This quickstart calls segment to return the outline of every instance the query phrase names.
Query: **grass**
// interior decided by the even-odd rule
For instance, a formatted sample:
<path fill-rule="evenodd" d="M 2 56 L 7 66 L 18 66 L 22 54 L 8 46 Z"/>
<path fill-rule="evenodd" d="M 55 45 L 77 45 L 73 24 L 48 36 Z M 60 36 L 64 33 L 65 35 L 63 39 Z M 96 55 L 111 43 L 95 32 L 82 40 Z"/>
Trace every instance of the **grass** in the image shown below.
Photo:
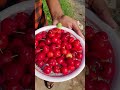
<path fill-rule="evenodd" d="M 75 16 L 74 15 L 72 6 L 69 1 L 70 0 L 59 0 L 63 11 L 65 15 L 67 15 L 71 17 Z M 43 0 L 43 9 L 45 13 L 47 21 L 48 21 L 49 25 L 52 24 L 52 20 L 51 17 L 48 7 L 46 3 L 46 0 Z"/>

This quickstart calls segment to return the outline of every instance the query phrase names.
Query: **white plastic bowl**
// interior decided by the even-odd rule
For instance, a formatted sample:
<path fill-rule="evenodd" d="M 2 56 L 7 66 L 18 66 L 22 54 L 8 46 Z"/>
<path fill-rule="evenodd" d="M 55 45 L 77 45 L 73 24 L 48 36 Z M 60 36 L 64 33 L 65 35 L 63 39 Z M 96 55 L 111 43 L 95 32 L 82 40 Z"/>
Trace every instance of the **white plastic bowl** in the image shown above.
<path fill-rule="evenodd" d="M 88 9 L 86 9 L 86 20 L 87 24 L 91 26 L 97 30 L 106 32 L 108 34 L 109 40 L 112 46 L 115 56 L 116 71 L 114 79 L 112 83 L 112 89 L 110 90 L 120 90 L 120 39 L 116 33 L 115 30 L 114 30 L 108 25 L 100 19 L 92 12 Z"/>
<path fill-rule="evenodd" d="M 42 73 L 40 68 L 36 66 L 38 65 L 35 65 L 35 75 L 40 78 L 47 81 L 56 82 L 61 82 L 69 80 L 75 77 L 84 69 L 85 65 L 85 41 L 72 30 L 65 27 L 60 28 L 67 32 L 69 32 L 78 39 L 80 40 L 83 50 L 83 57 L 82 62 L 79 68 L 76 69 L 76 70 L 69 74 L 64 76 L 52 76 L 46 75 L 43 73 Z M 51 29 L 57 27 L 55 26 L 51 25 L 53 26 L 46 26 L 37 30 L 36 32 L 35 30 L 35 35 L 36 35 L 41 32 L 43 31 L 47 31 Z"/>

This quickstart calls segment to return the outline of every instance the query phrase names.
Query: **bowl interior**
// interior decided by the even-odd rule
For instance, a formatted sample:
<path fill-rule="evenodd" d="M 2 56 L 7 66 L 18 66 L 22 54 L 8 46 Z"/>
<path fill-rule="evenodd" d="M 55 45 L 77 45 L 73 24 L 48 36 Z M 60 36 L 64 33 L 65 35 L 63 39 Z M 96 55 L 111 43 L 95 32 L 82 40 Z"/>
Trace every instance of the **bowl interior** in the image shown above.
<path fill-rule="evenodd" d="M 83 39 L 74 32 L 74 31 L 64 27 L 61 28 L 66 32 L 70 32 L 72 35 L 72 37 L 76 37 L 79 41 L 80 40 L 83 50 L 83 57 L 82 62 L 79 68 L 76 69 L 76 70 L 69 74 L 65 76 L 64 77 L 61 73 L 59 74 L 55 74 L 53 73 L 49 75 L 45 75 L 39 67 L 38 68 L 36 64 L 35 67 L 35 75 L 42 79 L 54 82 L 60 82 L 68 80 L 75 77 L 76 76 L 82 71 L 85 66 L 85 43 Z M 41 28 L 36 31 L 35 30 L 35 35 L 43 31 L 49 31 L 51 29 L 57 27 L 53 25 L 52 26 L 48 26 Z"/>
<path fill-rule="evenodd" d="M 86 17 L 87 21 L 86 19 L 88 25 L 92 26 L 97 30 L 106 32 L 108 34 L 109 40 L 112 46 L 115 57 L 115 61 L 116 71 L 112 84 L 112 89 L 110 90 L 119 90 L 120 86 L 119 83 L 120 85 L 120 50 L 118 49 L 120 45 L 120 40 L 118 39 L 120 39 L 112 28 L 100 19 L 92 12 L 88 9 L 86 9 Z"/>

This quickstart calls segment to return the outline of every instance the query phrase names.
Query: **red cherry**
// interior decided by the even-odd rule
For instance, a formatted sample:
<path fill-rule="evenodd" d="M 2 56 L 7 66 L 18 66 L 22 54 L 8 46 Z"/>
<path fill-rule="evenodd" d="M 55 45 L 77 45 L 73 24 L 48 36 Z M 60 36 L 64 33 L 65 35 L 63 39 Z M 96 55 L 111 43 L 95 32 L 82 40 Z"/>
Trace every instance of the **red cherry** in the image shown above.
<path fill-rule="evenodd" d="M 24 47 L 20 49 L 19 54 L 19 58 L 21 63 L 24 64 L 31 64 L 29 63 L 34 62 L 34 58 L 35 60 L 34 55 L 35 53 L 33 48 L 29 47 Z"/>
<path fill-rule="evenodd" d="M 47 32 L 44 31 L 41 33 L 43 38 L 46 38 Z"/>
<path fill-rule="evenodd" d="M 81 62 L 77 60 L 75 60 L 74 63 L 75 67 L 78 68 L 80 66 Z"/>
<path fill-rule="evenodd" d="M 46 45 L 45 42 L 46 41 L 40 41 L 39 45 L 37 46 L 41 48 L 42 48 Z"/>
<path fill-rule="evenodd" d="M 54 66 L 53 68 L 53 72 L 56 73 L 60 73 L 60 67 L 58 66 Z"/>
<path fill-rule="evenodd" d="M 4 19 L 1 23 L 1 28 L 3 32 L 5 32 L 6 35 L 9 35 L 15 32 L 17 28 L 16 22 L 12 19 L 11 18 L 8 18 Z"/>
<path fill-rule="evenodd" d="M 72 50 L 72 45 L 68 43 L 66 46 L 66 49 L 70 50 L 71 48 Z"/>
<path fill-rule="evenodd" d="M 39 46 L 38 45 L 38 41 L 36 39 L 35 41 L 35 47 Z"/>
<path fill-rule="evenodd" d="M 77 51 L 78 51 L 82 52 L 82 46 L 80 45 L 76 47 Z"/>
<path fill-rule="evenodd" d="M 45 41 L 46 44 L 49 45 L 51 44 L 51 39 L 47 38 Z"/>
<path fill-rule="evenodd" d="M 38 54 L 36 58 L 38 61 L 43 61 L 45 57 L 45 54 L 41 52 L 39 53 Z"/>
<path fill-rule="evenodd" d="M 65 55 L 68 53 L 68 50 L 64 49 L 63 50 L 62 48 L 61 53 Z"/>
<path fill-rule="evenodd" d="M 6 53 L 5 51 L 1 58 L 1 62 L 4 64 L 11 62 L 13 60 L 12 56 L 12 52 L 11 51 L 7 51 Z"/>
<path fill-rule="evenodd" d="M 85 29 L 86 36 L 85 34 L 86 38 L 85 36 L 86 40 L 91 40 L 95 33 L 92 27 L 88 26 L 86 26 Z"/>
<path fill-rule="evenodd" d="M 24 30 L 27 26 L 29 22 L 29 15 L 28 14 L 24 12 L 19 12 L 21 13 L 17 13 L 17 15 L 15 17 L 16 23 L 17 21 L 17 26 L 19 30 Z"/>
<path fill-rule="evenodd" d="M 58 38 L 54 37 L 52 39 L 52 43 L 58 43 Z"/>
<path fill-rule="evenodd" d="M 40 41 L 42 38 L 42 34 L 40 33 L 35 36 L 35 40 Z"/>
<path fill-rule="evenodd" d="M 64 30 L 61 29 L 61 34 L 64 34 Z"/>
<path fill-rule="evenodd" d="M 30 73 L 30 74 L 34 76 L 35 72 L 34 68 L 35 70 L 35 65 L 32 61 L 32 63 L 30 63 L 27 67 Z"/>
<path fill-rule="evenodd" d="M 4 75 L 2 74 L 0 74 L 0 85 L 4 85 L 2 84 L 4 83 L 6 79 Z"/>
<path fill-rule="evenodd" d="M 22 87 L 21 86 L 18 82 L 13 81 L 15 82 L 10 82 L 5 86 L 5 90 L 16 90 L 14 89 L 18 90 L 22 90 L 24 88 Z"/>
<path fill-rule="evenodd" d="M 68 73 L 68 68 L 67 67 L 63 67 L 62 66 L 61 71 L 63 75 L 67 75 Z"/>
<path fill-rule="evenodd" d="M 96 33 L 96 37 L 100 37 L 103 41 L 108 41 L 108 37 L 107 33 L 103 32 L 105 31 L 101 31 Z"/>
<path fill-rule="evenodd" d="M 49 59 L 48 63 L 50 66 L 54 66 L 58 63 L 57 62 L 54 58 L 50 58 L 52 59 Z"/>
<path fill-rule="evenodd" d="M 68 37 L 65 35 L 64 34 L 61 38 L 62 41 L 67 42 L 68 41 Z"/>
<path fill-rule="evenodd" d="M 49 60 L 49 58 L 47 57 L 42 61 L 45 63 L 47 63 Z"/>
<path fill-rule="evenodd" d="M 56 49 L 56 44 L 51 44 L 50 46 L 50 50 L 53 51 L 57 50 Z"/>
<path fill-rule="evenodd" d="M 52 38 L 56 35 L 53 33 L 49 32 L 48 34 L 49 38 Z"/>
<path fill-rule="evenodd" d="M 43 51 L 44 53 L 48 53 L 49 51 L 49 45 L 48 47 L 47 45 L 43 47 Z"/>
<path fill-rule="evenodd" d="M 50 74 L 52 70 L 53 69 L 49 66 L 45 66 L 43 70 L 44 73 L 46 74 Z"/>
<path fill-rule="evenodd" d="M 49 58 L 53 57 L 54 53 L 53 55 L 53 52 L 49 51 L 47 54 L 48 59 Z"/>
<path fill-rule="evenodd" d="M 20 48 L 24 47 L 24 43 L 21 39 L 17 38 L 16 38 L 12 41 L 11 46 L 12 47 L 14 47 L 12 49 L 16 47 L 17 48 L 22 47 Z"/>
<path fill-rule="evenodd" d="M 87 76 L 86 79 L 87 82 L 85 82 L 85 89 L 88 90 L 97 90 L 94 88 L 96 88 L 95 84 L 96 86 L 96 81 L 91 81 Z"/>
<path fill-rule="evenodd" d="M 67 64 L 70 65 L 74 65 L 74 60 L 72 59 L 67 59 Z"/>
<path fill-rule="evenodd" d="M 40 68 L 43 67 L 44 63 L 43 61 L 38 60 L 36 63 Z"/>
<path fill-rule="evenodd" d="M 22 65 L 16 64 L 11 64 L 6 67 L 5 68 L 4 73 L 7 80 L 11 81 L 15 80 L 16 81 L 20 80 L 23 74 L 23 69 L 24 69 Z"/>
<path fill-rule="evenodd" d="M 103 39 L 98 35 L 96 33 L 90 43 L 90 50 L 91 50 L 96 53 L 99 57 L 99 58 L 106 59 L 113 57 L 112 56 L 112 52 L 113 52 L 111 48 L 110 49 L 111 45 L 109 41 L 104 41 L 104 39 Z M 103 54 L 103 52 L 104 52 L 104 53 Z"/>
<path fill-rule="evenodd" d="M 61 29 L 57 28 L 54 28 L 50 31 L 53 33 L 59 33 L 60 34 L 61 33 Z"/>
<path fill-rule="evenodd" d="M 61 49 L 65 49 L 66 45 L 66 44 L 62 42 L 61 45 Z"/>
<path fill-rule="evenodd" d="M 67 37 L 71 35 L 69 34 L 71 33 L 67 32 L 65 34 Z"/>
<path fill-rule="evenodd" d="M 68 66 L 66 62 L 64 62 L 61 64 L 63 67 L 67 67 Z"/>
<path fill-rule="evenodd" d="M 0 50 L 2 48 L 6 48 L 8 43 L 8 38 L 5 34 L 0 32 Z"/>
<path fill-rule="evenodd" d="M 61 44 L 61 40 L 59 39 L 58 38 L 57 44 L 61 45 L 59 44 Z"/>
<path fill-rule="evenodd" d="M 61 34 L 57 33 L 55 35 L 56 38 L 61 38 Z"/>
<path fill-rule="evenodd" d="M 40 48 L 36 48 L 35 50 L 35 54 L 36 54 L 40 53 L 41 49 Z"/>
<path fill-rule="evenodd" d="M 64 62 L 64 58 L 62 57 L 58 58 L 57 57 L 57 62 L 58 64 L 62 64 Z"/>
<path fill-rule="evenodd" d="M 79 40 L 75 40 L 73 43 L 73 47 L 75 47 L 75 48 L 80 45 L 80 41 Z"/>
<path fill-rule="evenodd" d="M 26 34 L 24 38 L 24 42 L 28 44 L 29 45 L 34 45 L 35 40 L 34 29 L 35 28 L 29 28 L 26 32 Z"/>
<path fill-rule="evenodd" d="M 110 87 L 106 82 L 102 81 L 98 81 L 96 85 L 96 90 L 110 90 Z"/>
<path fill-rule="evenodd" d="M 56 32 L 56 33 L 61 34 L 61 29 L 57 28 L 52 29 Z"/>
<path fill-rule="evenodd" d="M 74 38 L 72 37 L 69 38 L 69 43 L 73 43 L 74 42 Z"/>
<path fill-rule="evenodd" d="M 103 78 L 108 80 L 113 79 L 115 72 L 115 68 L 114 64 L 106 63 L 105 63 L 103 67 L 103 72 L 102 70 L 101 74 Z"/>
<path fill-rule="evenodd" d="M 75 57 L 77 52 L 73 50 L 71 50 L 71 53 L 74 58 L 75 60 L 76 58 Z"/>
<path fill-rule="evenodd" d="M 21 80 L 22 78 L 21 83 L 24 88 L 28 88 L 30 85 L 32 80 L 32 76 L 30 74 L 26 74 L 21 78 Z"/>
<path fill-rule="evenodd" d="M 70 65 L 69 67 L 68 65 L 68 70 L 73 71 L 75 70 L 75 66 L 74 65 Z"/>
<path fill-rule="evenodd" d="M 56 57 L 60 57 L 61 56 L 61 52 L 58 50 L 57 49 L 54 53 L 55 58 Z"/>
<path fill-rule="evenodd" d="M 82 60 L 83 54 L 79 52 L 76 54 L 76 56 L 77 58 L 81 60 Z"/>

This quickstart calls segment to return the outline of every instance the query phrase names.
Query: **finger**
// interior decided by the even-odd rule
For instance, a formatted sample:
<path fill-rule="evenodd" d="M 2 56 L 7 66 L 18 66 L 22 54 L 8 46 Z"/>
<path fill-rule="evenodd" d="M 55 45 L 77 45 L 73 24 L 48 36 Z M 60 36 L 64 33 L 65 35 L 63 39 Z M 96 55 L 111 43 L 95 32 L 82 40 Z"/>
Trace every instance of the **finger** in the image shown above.
<path fill-rule="evenodd" d="M 117 28 L 119 26 L 117 24 L 112 17 L 112 16 L 108 7 L 107 6 L 107 5 L 104 0 L 93 0 L 92 7 L 91 5 L 92 8 L 101 19 L 103 20 L 113 28 Z"/>
<path fill-rule="evenodd" d="M 53 20 L 53 25 L 57 25 L 59 23 L 58 20 Z"/>
<path fill-rule="evenodd" d="M 80 21 L 77 21 L 77 23 L 80 29 L 83 30 L 84 28 L 82 24 L 81 25 Z"/>
<path fill-rule="evenodd" d="M 68 28 L 71 29 L 73 28 L 69 25 Z"/>
<path fill-rule="evenodd" d="M 85 38 L 80 29 L 78 25 L 76 23 L 75 25 L 74 23 L 73 28 L 78 35 L 80 35 L 84 40 Z"/>

